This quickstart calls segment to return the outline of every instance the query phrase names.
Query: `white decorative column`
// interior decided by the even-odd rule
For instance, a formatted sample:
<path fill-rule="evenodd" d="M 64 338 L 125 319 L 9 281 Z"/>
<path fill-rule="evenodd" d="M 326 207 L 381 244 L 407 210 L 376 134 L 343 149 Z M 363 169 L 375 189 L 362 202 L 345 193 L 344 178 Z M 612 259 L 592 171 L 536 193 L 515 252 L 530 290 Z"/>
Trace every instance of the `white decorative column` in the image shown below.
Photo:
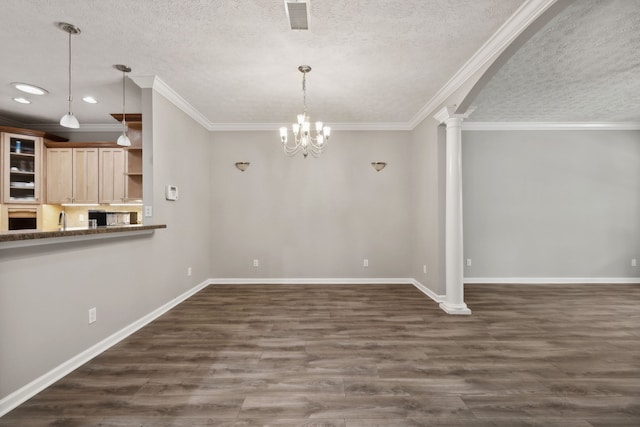
<path fill-rule="evenodd" d="M 446 125 L 446 198 L 445 209 L 445 265 L 446 297 L 444 302 L 440 303 L 440 308 L 449 314 L 464 315 L 470 315 L 471 311 L 464 302 L 463 237 L 461 146 L 462 135 L 461 130 L 463 120 L 471 113 L 461 114 L 455 114 L 455 107 L 445 107 L 434 116 L 439 122 Z"/>

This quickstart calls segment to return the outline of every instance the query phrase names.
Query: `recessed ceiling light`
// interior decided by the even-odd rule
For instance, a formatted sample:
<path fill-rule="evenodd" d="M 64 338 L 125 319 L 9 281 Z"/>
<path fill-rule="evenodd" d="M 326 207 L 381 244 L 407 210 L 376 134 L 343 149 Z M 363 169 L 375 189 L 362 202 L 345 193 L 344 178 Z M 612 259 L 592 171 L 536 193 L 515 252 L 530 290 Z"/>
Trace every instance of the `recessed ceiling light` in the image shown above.
<path fill-rule="evenodd" d="M 25 98 L 21 97 L 16 97 L 18 98 L 12 98 L 14 101 L 23 104 L 30 104 L 31 102 L 31 101 Z"/>
<path fill-rule="evenodd" d="M 12 87 L 13 86 L 17 89 L 23 92 L 35 95 L 43 95 L 48 94 L 48 91 L 42 88 L 32 85 L 24 83 L 16 82 L 11 83 Z"/>
<path fill-rule="evenodd" d="M 90 104 L 95 104 L 99 102 L 94 98 L 95 97 L 90 96 L 86 96 L 82 98 L 83 101 Z"/>

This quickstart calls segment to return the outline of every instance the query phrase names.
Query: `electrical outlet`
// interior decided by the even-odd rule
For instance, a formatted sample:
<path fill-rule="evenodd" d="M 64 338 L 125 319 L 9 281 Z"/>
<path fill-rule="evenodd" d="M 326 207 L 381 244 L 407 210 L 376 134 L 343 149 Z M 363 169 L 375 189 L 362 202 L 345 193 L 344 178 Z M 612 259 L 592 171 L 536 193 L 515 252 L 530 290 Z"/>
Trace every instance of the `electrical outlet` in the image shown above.
<path fill-rule="evenodd" d="M 187 275 L 190 276 L 192 275 L 192 267 L 188 267 L 187 271 Z"/>
<path fill-rule="evenodd" d="M 369 261 L 368 259 L 364 259 L 363 262 L 363 267 L 368 267 L 369 265 Z"/>
<path fill-rule="evenodd" d="M 253 262 L 253 267 L 259 267 L 259 261 L 258 259 L 254 259 Z"/>
<path fill-rule="evenodd" d="M 147 217 L 152 217 L 152 206 L 144 206 L 144 216 Z"/>
<path fill-rule="evenodd" d="M 471 265 L 472 267 L 472 260 L 471 258 L 467 258 L 466 261 L 466 266 L 470 267 Z"/>
<path fill-rule="evenodd" d="M 426 274 L 427 274 L 427 266 L 425 265 L 423 265 L 423 273 Z"/>
<path fill-rule="evenodd" d="M 96 322 L 97 318 L 97 309 L 94 307 L 89 309 L 89 324 Z"/>
<path fill-rule="evenodd" d="M 84 215 L 85 214 L 79 214 L 79 221 L 82 222 L 85 220 Z"/>
<path fill-rule="evenodd" d="M 631 265 L 632 267 L 636 267 L 637 265 L 637 259 L 631 259 Z"/>

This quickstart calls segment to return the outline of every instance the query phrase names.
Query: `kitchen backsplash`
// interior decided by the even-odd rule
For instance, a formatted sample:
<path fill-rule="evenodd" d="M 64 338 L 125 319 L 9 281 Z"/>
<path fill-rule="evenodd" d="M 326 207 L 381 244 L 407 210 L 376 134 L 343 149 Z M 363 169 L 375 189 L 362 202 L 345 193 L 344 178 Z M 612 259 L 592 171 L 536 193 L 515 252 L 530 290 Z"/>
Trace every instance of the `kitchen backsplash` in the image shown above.
<path fill-rule="evenodd" d="M 88 210 L 104 210 L 110 212 L 136 212 L 138 223 L 142 223 L 142 206 L 113 206 L 109 205 L 91 206 L 71 206 L 49 205 L 42 205 L 43 225 L 43 230 L 54 230 L 58 228 L 58 224 L 59 214 L 63 209 L 66 213 L 67 227 L 87 227 L 88 223 Z"/>

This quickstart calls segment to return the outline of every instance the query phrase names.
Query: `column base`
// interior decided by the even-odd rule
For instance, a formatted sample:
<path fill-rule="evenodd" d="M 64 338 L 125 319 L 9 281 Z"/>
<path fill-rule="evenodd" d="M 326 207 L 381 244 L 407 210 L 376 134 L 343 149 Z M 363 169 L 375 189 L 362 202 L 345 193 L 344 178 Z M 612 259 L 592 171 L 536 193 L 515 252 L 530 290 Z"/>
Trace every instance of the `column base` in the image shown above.
<path fill-rule="evenodd" d="M 472 313 L 465 303 L 459 304 L 449 304 L 446 302 L 441 302 L 439 305 L 440 308 L 448 314 L 453 315 L 471 315 Z"/>

